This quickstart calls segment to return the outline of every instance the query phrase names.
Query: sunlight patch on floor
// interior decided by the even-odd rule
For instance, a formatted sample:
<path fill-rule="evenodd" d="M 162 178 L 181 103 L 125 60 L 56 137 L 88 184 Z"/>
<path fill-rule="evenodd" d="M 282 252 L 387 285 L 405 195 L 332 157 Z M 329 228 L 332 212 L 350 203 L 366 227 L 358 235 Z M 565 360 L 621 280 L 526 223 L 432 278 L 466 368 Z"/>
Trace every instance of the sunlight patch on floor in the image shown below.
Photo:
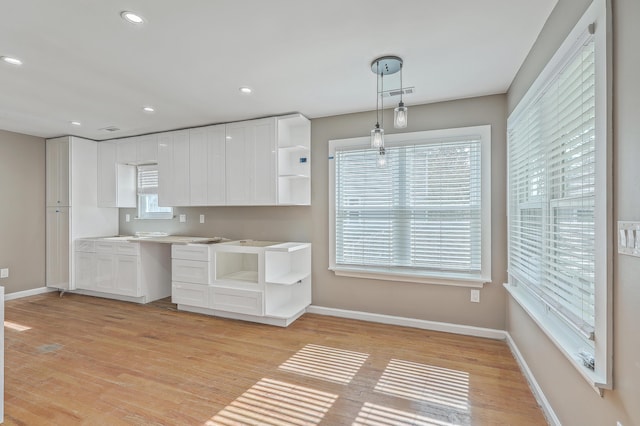
<path fill-rule="evenodd" d="M 279 367 L 279 369 L 307 376 L 338 383 L 344 384 L 348 384 L 353 378 L 367 359 L 368 354 L 311 344 L 307 344 Z"/>
<path fill-rule="evenodd" d="M 317 425 L 322 419 L 338 397 L 338 395 L 324 392 L 309 388 L 267 378 L 263 378 L 234 401 L 205 423 L 206 426 L 255 425 Z"/>
<path fill-rule="evenodd" d="M 31 328 L 31 327 L 19 324 L 14 322 L 4 320 L 4 327 L 11 330 L 20 332 L 28 330 L 32 329 Z"/>
<path fill-rule="evenodd" d="M 452 422 L 447 420 L 441 420 L 422 414 L 417 414 L 370 403 L 366 402 L 361 409 L 357 417 L 352 426 L 398 426 L 402 425 L 423 426 L 452 426 L 471 425 L 467 419 Z"/>
<path fill-rule="evenodd" d="M 375 391 L 386 394 L 410 400 L 427 403 L 434 409 L 440 409 L 466 418 L 470 413 L 469 392 L 469 374 L 466 372 L 396 359 L 392 359 L 389 363 L 375 387 Z"/>

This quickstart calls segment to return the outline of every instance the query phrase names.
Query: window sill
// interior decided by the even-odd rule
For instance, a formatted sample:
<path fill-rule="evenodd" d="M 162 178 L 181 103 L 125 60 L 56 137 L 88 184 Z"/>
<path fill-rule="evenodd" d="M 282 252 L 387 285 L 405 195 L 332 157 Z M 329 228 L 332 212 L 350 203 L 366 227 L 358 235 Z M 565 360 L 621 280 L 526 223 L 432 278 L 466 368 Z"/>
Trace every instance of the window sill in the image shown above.
<path fill-rule="evenodd" d="M 576 356 L 582 345 L 578 339 L 573 338 L 565 332 L 561 320 L 555 317 L 552 313 L 547 311 L 544 304 L 530 295 L 522 288 L 505 283 L 503 285 L 512 298 L 517 302 L 528 315 L 553 343 L 594 390 L 602 397 L 603 389 L 612 389 L 611 384 L 607 383 L 606 376 L 590 370 L 583 365 L 581 360 Z"/>
<path fill-rule="evenodd" d="M 460 274 L 422 275 L 403 273 L 392 271 L 374 271 L 369 269 L 359 268 L 349 268 L 332 266 L 328 269 L 332 271 L 338 276 L 383 280 L 426 284 L 439 285 L 476 288 L 483 288 L 484 284 L 492 281 L 488 278 L 479 277 L 472 277 Z"/>

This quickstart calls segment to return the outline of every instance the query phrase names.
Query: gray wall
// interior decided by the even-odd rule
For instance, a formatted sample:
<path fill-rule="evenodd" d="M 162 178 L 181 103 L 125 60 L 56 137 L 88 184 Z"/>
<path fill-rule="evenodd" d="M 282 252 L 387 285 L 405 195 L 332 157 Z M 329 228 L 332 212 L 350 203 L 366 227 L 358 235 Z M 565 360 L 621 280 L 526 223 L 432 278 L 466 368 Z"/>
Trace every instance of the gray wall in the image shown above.
<path fill-rule="evenodd" d="M 615 425 L 619 419 L 625 426 L 640 425 L 640 335 L 637 328 L 640 323 L 640 286 L 637 281 L 640 276 L 640 259 L 614 254 L 613 308 L 614 350 L 613 356 L 614 390 L 606 392 L 601 399 L 580 376 L 517 303 L 509 298 L 507 312 L 507 327 L 563 425 Z M 640 71 L 640 51 L 637 46 L 640 34 L 637 21 L 640 16 L 640 2 L 636 0 L 613 0 L 614 73 L 613 77 L 614 141 L 614 220 L 640 220 L 640 168 L 637 163 L 640 153 L 640 85 L 636 82 Z M 588 0 L 560 0 L 508 93 L 509 110 L 513 109 L 533 80 L 589 5 Z"/>
<path fill-rule="evenodd" d="M 286 241 L 310 241 L 313 245 L 313 304 L 328 307 L 499 329 L 505 329 L 505 293 L 501 285 L 506 276 L 505 169 L 506 95 L 491 96 L 410 107 L 410 127 L 405 131 L 415 131 L 488 124 L 492 125 L 492 254 L 492 282 L 481 291 L 481 304 L 469 302 L 470 291 L 466 288 L 338 277 L 328 270 L 328 140 L 368 135 L 374 122 L 375 114 L 371 112 L 312 119 L 312 205 L 308 207 L 221 207 L 176 209 L 176 213 L 187 213 L 187 222 L 153 220 L 125 222 L 124 215 L 128 213 L 135 217 L 135 209 L 120 209 L 120 233 L 127 234 L 143 230 L 166 231 L 170 233 Z M 392 110 L 386 110 L 385 123 L 392 123 Z M 206 223 L 202 225 L 198 223 L 199 214 L 206 214 Z M 393 126 L 387 126 L 386 133 L 393 133 Z"/>
<path fill-rule="evenodd" d="M 43 287 L 45 281 L 45 139 L 0 130 L 0 268 L 10 268 L 9 277 L 0 281 L 0 285 L 5 287 L 5 292 L 9 293 Z"/>

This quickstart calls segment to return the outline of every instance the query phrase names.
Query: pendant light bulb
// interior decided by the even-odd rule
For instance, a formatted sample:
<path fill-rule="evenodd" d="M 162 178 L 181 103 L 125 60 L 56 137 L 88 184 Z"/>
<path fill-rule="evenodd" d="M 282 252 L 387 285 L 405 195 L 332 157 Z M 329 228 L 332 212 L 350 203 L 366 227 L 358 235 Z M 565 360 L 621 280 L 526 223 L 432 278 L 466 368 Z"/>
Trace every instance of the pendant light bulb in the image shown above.
<path fill-rule="evenodd" d="M 400 102 L 398 106 L 394 110 L 394 128 L 406 128 L 408 122 L 407 118 L 408 114 L 408 108 L 404 106 L 404 102 Z"/>
<path fill-rule="evenodd" d="M 384 146 L 384 129 L 381 129 L 377 123 L 376 126 L 372 131 L 371 129 L 371 148 L 375 149 L 380 148 Z"/>
<path fill-rule="evenodd" d="M 385 168 L 386 166 L 386 162 L 385 149 L 381 147 L 379 151 L 379 154 L 376 163 L 377 168 Z"/>

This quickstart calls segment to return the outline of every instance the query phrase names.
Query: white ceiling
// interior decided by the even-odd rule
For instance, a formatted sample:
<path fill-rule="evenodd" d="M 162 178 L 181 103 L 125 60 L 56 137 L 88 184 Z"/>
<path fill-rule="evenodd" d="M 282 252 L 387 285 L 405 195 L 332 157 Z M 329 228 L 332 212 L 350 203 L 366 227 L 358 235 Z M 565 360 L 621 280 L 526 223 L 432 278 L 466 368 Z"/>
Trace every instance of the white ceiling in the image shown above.
<path fill-rule="evenodd" d="M 187 127 L 246 119 L 298 111 L 311 118 L 375 109 L 376 76 L 370 70 L 371 61 L 381 55 L 395 54 L 404 58 L 404 86 L 415 86 L 415 93 L 404 98 L 407 106 L 446 100 L 506 92 L 557 0 L 234 0 L 0 0 L 0 55 L 15 56 L 24 61 L 21 67 L 0 62 L 0 129 L 45 137 L 72 134 L 98 140 Z M 119 18 L 122 10 L 136 11 L 148 22 L 137 27 Z M 398 86 L 397 77 L 388 77 L 385 89 Z M 253 95 L 241 95 L 239 86 L 253 87 Z M 113 125 L 123 130 L 112 134 L 100 129 Z M 144 104 L 156 107 L 153 115 L 142 111 Z M 70 126 L 71 119 L 83 122 L 81 127 Z M 396 103 L 396 97 L 385 101 Z"/>

